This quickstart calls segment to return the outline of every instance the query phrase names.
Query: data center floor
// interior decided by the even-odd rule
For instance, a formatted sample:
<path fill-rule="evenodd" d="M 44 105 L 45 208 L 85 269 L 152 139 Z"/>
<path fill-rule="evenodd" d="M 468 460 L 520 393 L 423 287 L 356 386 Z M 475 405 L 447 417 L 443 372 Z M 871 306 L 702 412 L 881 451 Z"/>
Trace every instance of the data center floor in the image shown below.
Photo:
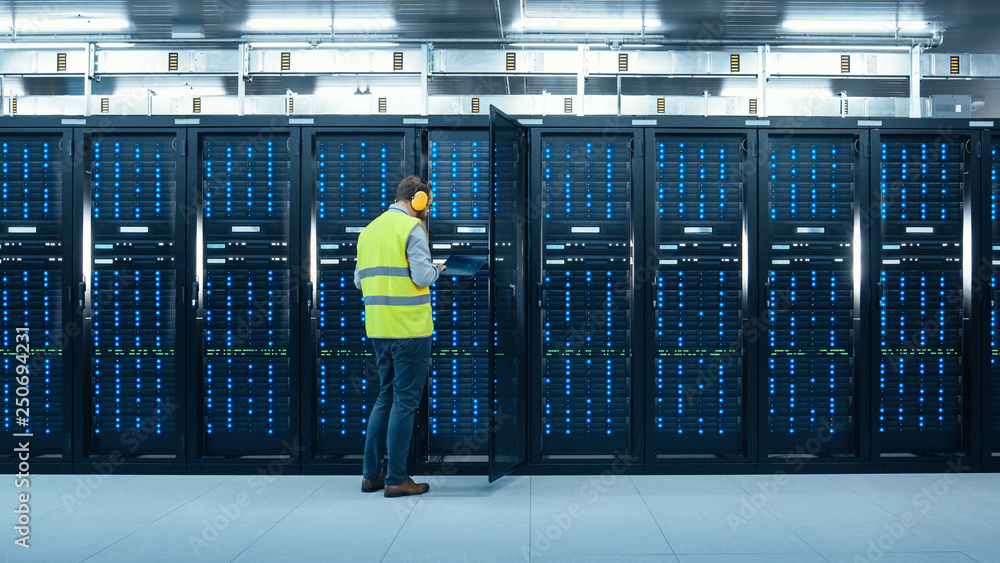
<path fill-rule="evenodd" d="M 7 508 L 7 538 L 0 548 L 0 561 L 172 562 L 177 561 L 246 562 L 297 561 L 692 561 L 828 562 L 1000 561 L 1000 474 L 971 474 L 958 471 L 944 474 L 660 476 L 617 475 L 507 477 L 491 485 L 485 477 L 460 476 L 417 478 L 432 483 L 430 494 L 396 499 L 360 492 L 360 476 L 260 476 L 32 475 L 29 488 L 16 488 L 14 476 L 2 480 L 0 497 Z M 10 509 L 22 493 L 30 493 L 30 550 L 15 545 Z"/>

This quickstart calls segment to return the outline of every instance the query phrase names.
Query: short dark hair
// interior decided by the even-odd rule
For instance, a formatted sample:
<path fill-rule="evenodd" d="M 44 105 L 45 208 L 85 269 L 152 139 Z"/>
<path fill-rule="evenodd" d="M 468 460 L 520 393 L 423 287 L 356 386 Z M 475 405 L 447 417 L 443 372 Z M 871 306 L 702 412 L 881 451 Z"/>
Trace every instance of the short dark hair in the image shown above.
<path fill-rule="evenodd" d="M 430 196 L 431 194 L 429 186 L 421 181 L 420 176 L 412 175 L 403 179 L 398 185 L 396 195 L 396 200 L 400 201 L 411 202 L 417 190 L 425 192 Z"/>

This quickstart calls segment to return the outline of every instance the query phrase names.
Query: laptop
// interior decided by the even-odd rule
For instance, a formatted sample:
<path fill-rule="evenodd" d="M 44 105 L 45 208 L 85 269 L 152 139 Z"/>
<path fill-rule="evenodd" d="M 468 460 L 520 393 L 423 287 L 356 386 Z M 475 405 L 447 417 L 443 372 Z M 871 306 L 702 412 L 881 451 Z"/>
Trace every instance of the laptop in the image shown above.
<path fill-rule="evenodd" d="M 442 274 L 446 276 L 455 276 L 466 277 L 475 275 L 485 262 L 487 258 L 484 256 L 453 255 L 448 257 L 445 263 L 446 269 Z"/>

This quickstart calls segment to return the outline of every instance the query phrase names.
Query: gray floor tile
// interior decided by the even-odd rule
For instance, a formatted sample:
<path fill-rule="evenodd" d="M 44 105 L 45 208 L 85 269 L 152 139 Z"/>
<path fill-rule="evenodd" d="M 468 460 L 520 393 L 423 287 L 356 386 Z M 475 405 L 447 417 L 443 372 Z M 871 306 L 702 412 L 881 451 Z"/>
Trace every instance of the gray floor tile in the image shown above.
<path fill-rule="evenodd" d="M 730 496 L 743 493 L 743 489 L 729 476 L 723 475 L 671 476 L 661 476 L 638 475 L 629 477 L 641 495 L 660 495 L 664 496 L 683 495 L 707 497 Z"/>
<path fill-rule="evenodd" d="M 232 522 L 222 516 L 210 519 L 194 520 L 183 523 L 154 523 L 140 529 L 86 559 L 86 563 L 118 563 L 124 561 L 140 561 L 144 563 L 172 563 L 178 561 L 231 561 L 266 532 L 272 525 L 265 523 L 246 523 Z"/>
<path fill-rule="evenodd" d="M 338 525 L 347 528 L 377 526 L 392 524 L 400 527 L 407 519 L 415 506 L 419 502 L 419 497 L 405 497 L 393 499 L 384 498 L 381 493 L 364 494 L 359 491 L 350 496 L 320 501 L 312 499 L 299 505 L 285 515 L 281 520 L 282 525 L 300 525 L 309 526 L 319 523 L 330 526 Z"/>
<path fill-rule="evenodd" d="M 83 506 L 92 499 L 102 495 L 111 494 L 114 489 L 124 485 L 137 476 L 131 475 L 103 475 L 95 473 L 83 475 L 47 475 L 32 477 L 30 486 L 32 514 L 37 517 L 56 512 L 70 513 L 77 508 Z"/>
<path fill-rule="evenodd" d="M 713 497 L 677 495 L 671 496 L 644 496 L 647 505 L 676 554 L 739 553 L 747 554 L 760 553 L 809 553 L 812 549 L 789 528 L 766 510 L 754 507 L 737 496 Z"/>
<path fill-rule="evenodd" d="M 394 521 L 381 523 L 381 525 L 350 525 L 344 522 L 331 522 L 320 520 L 310 524 L 280 522 L 272 527 L 243 552 L 239 556 L 252 558 L 264 553 L 283 552 L 287 558 L 290 546 L 294 546 L 296 554 L 310 555 L 315 554 L 325 555 L 328 560 L 356 561 L 379 560 L 386 552 L 402 526 Z"/>
<path fill-rule="evenodd" d="M 270 483 L 241 476 L 228 480 L 167 514 L 163 518 L 168 520 L 185 521 L 219 518 L 228 518 L 235 522 L 244 523 L 264 522 L 273 524 L 279 521 L 309 497 L 330 478 L 322 476 L 288 476 Z"/>
<path fill-rule="evenodd" d="M 444 530 L 439 523 L 423 521 L 413 516 L 399 532 L 385 556 L 384 562 L 409 561 L 526 561 L 528 553 L 529 523 L 523 519 L 500 523 L 476 524 L 451 523 Z"/>
<path fill-rule="evenodd" d="M 593 556 L 581 555 L 568 556 L 552 555 L 541 556 L 531 560 L 540 563 L 676 563 L 678 560 L 677 556 L 664 554 L 629 554 L 627 555 L 597 555 Z"/>
<path fill-rule="evenodd" d="M 754 554 L 740 553 L 718 554 L 681 554 L 677 555 L 679 563 L 826 563 L 826 558 L 814 552 L 808 553 L 758 553 Z"/>
<path fill-rule="evenodd" d="M 141 475 L 126 480 L 122 483 L 83 495 L 75 495 L 76 491 L 57 491 L 63 504 L 61 508 L 47 512 L 39 517 L 39 522 L 44 522 L 48 519 L 62 519 L 71 521 L 98 520 L 109 522 L 151 522 L 190 502 L 230 478 L 226 476 L 209 476 Z M 118 480 L 115 475 L 108 480 Z"/>
<path fill-rule="evenodd" d="M 818 493 L 814 495 L 800 494 L 786 494 L 780 493 L 770 497 L 763 493 L 747 494 L 741 498 L 755 507 L 765 509 L 787 524 L 807 521 L 836 523 L 841 522 L 875 522 L 888 521 L 899 516 L 873 502 L 850 492 L 840 494 Z"/>
<path fill-rule="evenodd" d="M 233 563 L 272 563 L 289 560 L 290 554 L 289 547 L 281 548 L 260 549 L 250 548 L 231 561 Z M 326 551 L 313 553 L 296 551 L 294 555 L 294 563 L 329 563 L 333 561 L 339 561 L 338 557 Z M 350 553 L 350 559 L 343 559 L 354 563 L 379 563 L 382 559 L 382 553 Z"/>
<path fill-rule="evenodd" d="M 854 552 L 866 552 L 874 546 L 882 545 L 887 547 L 886 551 L 955 551 L 953 544 L 932 536 L 917 528 L 908 528 L 898 521 L 861 522 L 844 520 L 839 523 L 823 522 L 825 523 L 805 522 L 787 524 L 793 531 L 815 550 L 821 553 Z"/>
<path fill-rule="evenodd" d="M 600 532 L 602 526 L 621 527 L 626 534 L 639 534 L 646 538 L 653 537 L 657 543 L 664 541 L 655 520 L 651 515 L 641 497 L 635 495 L 631 497 L 618 496 L 593 498 L 589 500 L 579 497 L 550 497 L 539 500 L 533 498 L 531 502 L 530 514 L 533 533 L 537 530 L 545 531 L 550 535 L 561 534 L 560 530 L 574 527 L 590 529 Z M 646 553 L 642 549 L 635 553 Z"/>
<path fill-rule="evenodd" d="M 963 550 L 963 553 L 967 555 L 974 560 L 980 563 L 1000 563 L 1000 546 L 991 550 L 983 551 Z"/>
<path fill-rule="evenodd" d="M 623 513 L 615 512 L 604 518 L 576 519 L 569 512 L 537 517 L 533 509 L 530 537 L 530 551 L 532 558 L 548 555 L 617 555 L 640 554 L 673 554 L 671 547 L 650 515 L 636 508 L 630 517 L 623 517 Z"/>
<path fill-rule="evenodd" d="M 9 557 L 9 561 L 21 563 L 46 561 L 47 562 L 79 562 L 136 531 L 146 524 L 139 522 L 121 522 L 110 526 L 104 521 L 96 519 L 75 522 L 71 525 L 47 525 L 40 521 L 31 523 L 31 530 L 29 542 L 30 549 L 24 549 L 12 545 L 14 531 L 5 532 L 4 542 L 0 549 L 0 562 Z"/>
<path fill-rule="evenodd" d="M 961 552 L 882 552 L 874 550 L 863 553 L 842 553 L 824 554 L 829 563 L 866 563 L 870 562 L 887 563 L 974 563 L 974 559 Z"/>
<path fill-rule="evenodd" d="M 827 475 L 817 474 L 798 474 L 786 472 L 781 474 L 747 475 L 734 475 L 729 477 L 747 492 L 752 493 L 777 489 L 779 494 L 841 494 L 848 489 Z"/>
<path fill-rule="evenodd" d="M 630 477 L 626 475 L 611 474 L 602 475 L 574 476 L 531 476 L 531 494 L 533 499 L 543 499 L 549 497 L 576 497 L 588 500 L 597 497 L 632 496 L 637 495 L 637 491 Z"/>

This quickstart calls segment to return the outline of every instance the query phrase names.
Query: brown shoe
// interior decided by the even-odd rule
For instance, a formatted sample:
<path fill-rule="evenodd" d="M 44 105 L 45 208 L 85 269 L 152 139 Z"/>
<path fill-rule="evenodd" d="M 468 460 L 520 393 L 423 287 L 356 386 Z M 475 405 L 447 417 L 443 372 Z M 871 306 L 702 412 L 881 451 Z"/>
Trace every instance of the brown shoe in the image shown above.
<path fill-rule="evenodd" d="M 362 492 L 367 493 L 377 492 L 379 490 L 383 489 L 385 485 L 385 481 L 386 473 L 384 472 L 375 479 L 362 479 Z"/>
<path fill-rule="evenodd" d="M 389 485 L 385 486 L 384 496 L 388 498 L 393 498 L 403 496 L 425 494 L 429 489 L 429 484 L 425 483 L 415 483 L 412 479 L 408 477 L 405 483 L 398 485 Z"/>

